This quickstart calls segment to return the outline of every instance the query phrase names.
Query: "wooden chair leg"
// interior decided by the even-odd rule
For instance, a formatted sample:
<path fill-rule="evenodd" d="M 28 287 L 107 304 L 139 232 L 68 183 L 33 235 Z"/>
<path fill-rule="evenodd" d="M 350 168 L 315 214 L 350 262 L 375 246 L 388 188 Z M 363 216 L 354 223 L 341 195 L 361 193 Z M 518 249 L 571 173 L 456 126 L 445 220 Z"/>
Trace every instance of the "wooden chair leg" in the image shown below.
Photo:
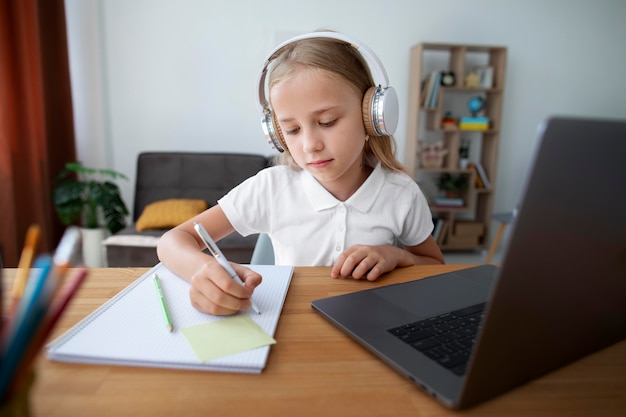
<path fill-rule="evenodd" d="M 490 263 L 497 248 L 502 235 L 506 227 L 506 223 L 505 222 L 501 222 L 491 245 L 487 256 L 484 263 L 488 264 Z"/>

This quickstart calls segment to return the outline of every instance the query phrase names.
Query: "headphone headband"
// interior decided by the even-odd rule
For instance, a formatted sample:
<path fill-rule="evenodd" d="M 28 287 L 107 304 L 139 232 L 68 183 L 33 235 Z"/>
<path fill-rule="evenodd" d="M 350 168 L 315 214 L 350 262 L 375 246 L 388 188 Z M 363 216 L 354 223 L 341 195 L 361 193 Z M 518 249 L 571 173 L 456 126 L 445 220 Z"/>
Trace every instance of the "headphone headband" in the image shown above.
<path fill-rule="evenodd" d="M 257 107 L 262 114 L 265 109 L 269 107 L 269 103 L 265 95 L 265 80 L 269 64 L 275 59 L 278 52 L 286 46 L 292 43 L 302 40 L 320 38 L 333 39 L 345 42 L 360 52 L 369 65 L 375 84 L 383 88 L 387 88 L 389 84 L 387 74 L 382 63 L 375 53 L 365 45 L 354 39 L 342 33 L 326 31 L 322 31 L 304 34 L 294 37 L 283 42 L 276 47 L 267 55 L 257 79 L 258 90 L 258 98 Z"/>

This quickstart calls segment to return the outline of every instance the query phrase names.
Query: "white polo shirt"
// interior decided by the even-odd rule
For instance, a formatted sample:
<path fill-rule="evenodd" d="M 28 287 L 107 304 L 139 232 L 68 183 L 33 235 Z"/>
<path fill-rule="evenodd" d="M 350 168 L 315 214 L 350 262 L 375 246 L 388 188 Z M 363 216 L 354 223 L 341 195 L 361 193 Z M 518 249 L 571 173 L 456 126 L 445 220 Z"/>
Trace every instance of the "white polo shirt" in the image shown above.
<path fill-rule="evenodd" d="M 245 236 L 255 233 L 267 233 L 272 240 L 276 264 L 300 266 L 331 266 L 344 250 L 356 244 L 373 245 L 394 244 L 396 239 L 402 244 L 413 246 L 422 242 L 433 232 L 432 216 L 425 198 L 418 185 L 407 175 L 386 170 L 378 164 L 368 178 L 350 198 L 344 202 L 338 200 L 317 182 L 313 176 L 304 170 L 297 171 L 285 166 L 277 166 L 264 169 L 229 192 L 218 203 L 237 232 Z"/>

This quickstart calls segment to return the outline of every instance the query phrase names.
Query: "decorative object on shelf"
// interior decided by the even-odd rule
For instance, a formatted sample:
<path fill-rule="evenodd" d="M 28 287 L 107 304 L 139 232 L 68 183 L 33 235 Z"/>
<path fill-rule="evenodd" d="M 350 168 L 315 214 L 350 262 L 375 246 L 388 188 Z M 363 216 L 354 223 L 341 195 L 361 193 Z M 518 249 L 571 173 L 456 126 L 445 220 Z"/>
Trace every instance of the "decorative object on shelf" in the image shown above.
<path fill-rule="evenodd" d="M 467 88 L 478 88 L 480 84 L 480 78 L 476 72 L 472 71 L 466 75 L 464 81 L 464 86 Z"/>
<path fill-rule="evenodd" d="M 448 150 L 444 148 L 443 143 L 440 139 L 439 141 L 432 143 L 427 143 L 423 141 L 420 141 L 421 151 L 420 149 L 421 166 L 424 168 L 438 168 L 442 167 L 443 163 L 443 158 L 448 152 Z"/>
<path fill-rule="evenodd" d="M 56 212 L 61 222 L 66 225 L 79 223 L 82 227 L 83 251 L 83 260 L 88 267 L 98 267 L 103 266 L 104 256 L 102 242 L 107 232 L 114 233 L 125 227 L 128 210 L 123 200 L 118 186 L 109 180 L 128 179 L 124 174 L 108 169 L 97 169 L 85 167 L 79 162 L 69 162 L 65 167 L 56 177 L 54 181 L 55 186 L 52 197 Z"/>
<path fill-rule="evenodd" d="M 479 78 L 479 86 L 483 88 L 492 88 L 493 84 L 493 67 L 489 66 L 480 66 L 473 69 Z"/>
<path fill-rule="evenodd" d="M 478 113 L 485 109 L 486 102 L 485 98 L 481 95 L 475 95 L 477 96 L 472 96 L 468 101 L 467 105 L 470 112 L 474 117 L 478 116 Z"/>
<path fill-rule="evenodd" d="M 448 172 L 443 172 L 439 177 L 437 181 L 437 188 L 445 193 L 447 198 L 459 198 L 463 192 L 467 191 L 469 184 L 468 176 L 460 174 L 452 174 Z"/>
<path fill-rule="evenodd" d="M 447 111 L 441 121 L 441 123 L 442 129 L 447 130 L 456 130 L 457 128 L 457 124 L 456 120 L 453 116 L 453 112 Z"/>
<path fill-rule="evenodd" d="M 455 85 L 456 79 L 455 73 L 451 71 L 442 71 L 441 74 L 441 85 L 443 86 L 450 87 Z"/>
<path fill-rule="evenodd" d="M 470 143 L 469 140 L 465 139 L 461 139 L 461 144 L 459 148 L 459 168 L 464 169 L 466 169 L 469 162 Z"/>

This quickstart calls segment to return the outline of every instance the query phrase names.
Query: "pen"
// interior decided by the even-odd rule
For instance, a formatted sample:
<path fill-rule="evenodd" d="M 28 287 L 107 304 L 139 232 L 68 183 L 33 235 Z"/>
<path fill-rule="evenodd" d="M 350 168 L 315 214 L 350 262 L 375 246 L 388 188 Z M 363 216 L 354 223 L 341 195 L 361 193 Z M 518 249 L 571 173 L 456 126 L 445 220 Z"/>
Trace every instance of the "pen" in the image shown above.
<path fill-rule="evenodd" d="M 207 247 L 213 256 L 218 262 L 236 282 L 243 286 L 243 282 L 232 267 L 228 261 L 219 248 L 210 236 L 204 227 L 198 222 L 194 222 L 194 228 L 201 239 Z M 257 307 L 251 299 L 251 307 L 257 314 L 261 314 L 260 310 Z"/>
<path fill-rule="evenodd" d="M 9 314 L 10 317 L 14 316 L 23 295 L 27 279 L 34 256 L 36 247 L 39 240 L 40 233 L 40 229 L 38 225 L 34 224 L 29 227 L 26 235 L 24 247 L 23 247 L 13 285 L 11 292 L 12 303 L 10 307 Z"/>
<path fill-rule="evenodd" d="M 163 291 L 161 287 L 159 279 L 157 274 L 154 274 L 153 279 L 154 285 L 157 292 L 165 319 L 167 328 L 170 332 L 173 330 L 173 326 L 170 315 L 168 310 Z"/>
<path fill-rule="evenodd" d="M 22 299 L 32 263 L 34 258 L 36 249 L 40 234 L 40 229 L 37 224 L 33 224 L 29 228 L 27 232 L 24 245 L 22 250 L 14 280 L 11 290 L 11 297 L 7 312 L 6 323 L 2 326 L 2 330 L 0 334 L 0 338 L 4 347 L 8 347 L 9 340 L 11 337 L 12 328 L 17 324 L 16 316 L 19 305 Z"/>

